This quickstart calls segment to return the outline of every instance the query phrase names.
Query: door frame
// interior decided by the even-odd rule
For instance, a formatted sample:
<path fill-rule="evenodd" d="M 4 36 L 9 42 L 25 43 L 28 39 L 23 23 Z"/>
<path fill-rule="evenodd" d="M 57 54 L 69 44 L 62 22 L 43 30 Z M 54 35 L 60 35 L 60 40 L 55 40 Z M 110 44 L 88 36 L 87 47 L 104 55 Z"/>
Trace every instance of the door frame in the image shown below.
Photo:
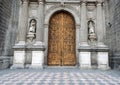
<path fill-rule="evenodd" d="M 74 37 L 73 40 L 74 40 L 74 44 L 70 44 L 75 47 L 72 48 L 76 49 L 76 33 L 75 22 L 74 18 L 69 12 L 65 11 L 58 11 L 54 13 L 51 17 L 49 23 L 49 32 L 50 30 L 50 28 L 51 24 L 50 24 L 52 19 L 53 19 L 58 15 L 62 16 L 59 14 L 63 14 L 69 17 L 71 19 L 69 20 L 73 20 L 72 21 L 73 28 L 71 28 L 75 31 L 73 33 L 72 31 L 73 35 L 72 37 Z M 71 61 L 71 65 L 70 64 L 70 62 L 68 65 L 64 65 L 60 64 L 62 65 L 59 64 L 59 65 L 52 64 L 54 65 L 51 64 L 51 65 L 48 64 L 50 63 L 48 59 L 49 58 L 51 54 L 50 55 L 48 54 L 52 52 L 49 51 L 50 42 L 49 41 L 50 41 L 48 38 L 48 53 L 47 60 L 48 62 L 46 63 L 50 66 L 60 66 L 58 65 L 63 66 L 71 66 L 75 66 L 77 62 L 76 63 L 77 58 L 76 60 L 76 53 L 75 49 L 74 52 L 73 56 L 71 56 L 72 59 L 73 57 L 75 61 L 72 62 Z M 61 61 L 63 60 L 58 60 L 63 62 L 60 63 L 66 63 L 62 61 L 64 61 L 68 62 L 65 60 Z M 62 58 L 64 56 L 58 56 Z M 60 25 L 60 21 L 58 21 L 59 23 Z M 69 58 L 66 60 L 69 60 L 70 56 Z M 50 32 L 47 34 L 49 35 Z M 58 36 L 63 36 L 61 35 L 60 35 Z M 47 37 L 50 38 L 50 36 Z M 62 29 L 64 29 L 63 27 Z M 67 30 L 69 31 L 71 30 Z M 58 48 L 57 50 L 59 50 Z M 60 19 L 60 18 L 59 17 L 59 19 Z M 64 20 L 64 22 L 65 22 L 65 21 Z M 54 22 L 53 21 L 53 23 L 54 23 Z M 57 30 L 57 29 L 56 28 L 56 30 Z M 70 32 L 69 33 L 71 34 Z M 56 42 L 56 44 L 57 44 L 57 43 Z M 57 53 L 56 52 L 56 54 L 57 54 Z M 69 56 L 69 53 L 68 54 Z M 56 57 L 57 57 L 57 56 L 56 55 Z"/>
<path fill-rule="evenodd" d="M 48 55 L 48 37 L 49 33 L 48 35 L 49 31 L 49 20 L 50 20 L 52 15 L 58 11 L 66 11 L 72 15 L 75 21 L 75 26 L 76 31 L 75 35 L 76 33 L 75 39 L 76 43 L 74 44 L 76 44 L 75 49 L 76 47 L 75 53 L 76 51 L 76 66 L 80 65 L 79 64 L 79 53 L 77 49 L 79 46 L 79 38 L 80 24 L 79 14 L 76 9 L 76 12 L 74 8 L 74 11 L 73 8 L 68 7 L 70 8 L 65 7 L 67 8 L 61 8 L 57 7 L 59 8 L 55 8 L 50 11 L 49 9 L 49 13 L 46 14 L 48 15 L 45 15 L 44 29 L 44 41 L 46 49 L 44 53 L 45 54 L 44 59 L 44 65 L 47 66 L 47 61 L 48 63 L 47 59 Z"/>

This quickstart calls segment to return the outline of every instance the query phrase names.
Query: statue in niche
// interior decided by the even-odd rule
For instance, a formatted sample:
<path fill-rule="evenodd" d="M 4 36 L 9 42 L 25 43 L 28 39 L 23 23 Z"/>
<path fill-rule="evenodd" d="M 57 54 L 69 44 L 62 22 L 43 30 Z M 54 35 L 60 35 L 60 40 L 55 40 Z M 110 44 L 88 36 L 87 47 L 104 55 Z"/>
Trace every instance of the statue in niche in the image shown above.
<path fill-rule="evenodd" d="M 97 38 L 95 32 L 95 26 L 93 21 L 91 20 L 89 21 L 88 22 L 88 37 L 90 41 L 95 41 Z"/>
<path fill-rule="evenodd" d="M 34 19 L 33 18 L 30 22 L 29 30 L 27 36 L 28 39 L 31 43 L 33 40 L 34 38 L 35 40 L 36 36 L 36 20 Z"/>

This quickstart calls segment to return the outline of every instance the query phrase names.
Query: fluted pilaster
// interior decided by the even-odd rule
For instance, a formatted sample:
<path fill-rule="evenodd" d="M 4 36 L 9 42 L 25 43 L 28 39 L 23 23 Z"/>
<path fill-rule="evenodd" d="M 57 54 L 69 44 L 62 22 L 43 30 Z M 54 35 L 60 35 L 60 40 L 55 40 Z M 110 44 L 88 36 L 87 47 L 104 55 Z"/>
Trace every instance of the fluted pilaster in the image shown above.
<path fill-rule="evenodd" d="M 81 4 L 81 22 L 80 35 L 80 46 L 88 46 L 87 39 L 88 41 L 88 35 L 87 22 L 87 18 L 86 14 L 87 16 L 86 11 L 87 8 L 86 7 L 86 2 L 84 1 L 82 1 Z"/>
<path fill-rule="evenodd" d="M 102 5 L 102 1 L 99 1 L 97 4 L 97 32 L 98 42 L 98 46 L 104 46 L 103 40 L 104 34 L 103 20 L 103 14 Z"/>
<path fill-rule="evenodd" d="M 19 44 L 23 44 L 21 45 L 25 44 L 26 38 L 26 31 L 28 24 L 28 2 L 29 4 L 28 0 L 22 0 L 22 3 L 20 9 L 19 22 L 19 35 L 18 36 Z"/>
<path fill-rule="evenodd" d="M 38 7 L 38 20 L 37 25 L 38 23 L 37 27 L 36 36 L 36 43 L 35 44 L 37 45 L 42 43 L 43 42 L 44 32 L 44 0 L 38 0 L 38 4 L 39 2 Z"/>

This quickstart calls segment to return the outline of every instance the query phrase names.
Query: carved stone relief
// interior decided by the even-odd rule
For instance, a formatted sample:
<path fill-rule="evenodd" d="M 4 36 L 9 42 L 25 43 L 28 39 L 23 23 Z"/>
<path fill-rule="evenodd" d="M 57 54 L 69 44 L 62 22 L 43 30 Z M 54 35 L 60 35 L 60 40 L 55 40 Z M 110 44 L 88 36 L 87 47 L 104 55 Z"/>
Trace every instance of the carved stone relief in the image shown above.
<path fill-rule="evenodd" d="M 95 3 L 88 3 L 87 6 L 87 16 L 88 20 L 92 19 L 92 20 L 96 18 L 96 8 Z"/>

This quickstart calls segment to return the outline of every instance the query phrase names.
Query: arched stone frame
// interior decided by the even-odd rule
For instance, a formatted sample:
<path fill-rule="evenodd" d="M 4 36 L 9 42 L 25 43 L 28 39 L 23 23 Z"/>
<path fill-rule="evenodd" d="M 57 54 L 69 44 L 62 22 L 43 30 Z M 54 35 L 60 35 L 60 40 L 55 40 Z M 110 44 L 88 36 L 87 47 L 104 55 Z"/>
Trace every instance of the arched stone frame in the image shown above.
<path fill-rule="evenodd" d="M 53 6 L 46 11 L 44 26 L 44 40 L 46 49 L 45 54 L 44 62 L 46 62 L 43 64 L 47 65 L 47 61 L 48 51 L 48 37 L 49 29 L 48 31 L 49 27 L 49 20 L 51 19 L 52 15 L 58 11 L 66 11 L 70 13 L 73 17 L 75 21 L 76 35 L 76 65 L 80 64 L 79 63 L 79 54 L 77 49 L 79 46 L 79 33 L 80 29 L 79 31 L 80 27 L 80 15 L 78 11 L 74 8 L 71 6 L 64 6 L 66 7 L 58 6 Z"/>

